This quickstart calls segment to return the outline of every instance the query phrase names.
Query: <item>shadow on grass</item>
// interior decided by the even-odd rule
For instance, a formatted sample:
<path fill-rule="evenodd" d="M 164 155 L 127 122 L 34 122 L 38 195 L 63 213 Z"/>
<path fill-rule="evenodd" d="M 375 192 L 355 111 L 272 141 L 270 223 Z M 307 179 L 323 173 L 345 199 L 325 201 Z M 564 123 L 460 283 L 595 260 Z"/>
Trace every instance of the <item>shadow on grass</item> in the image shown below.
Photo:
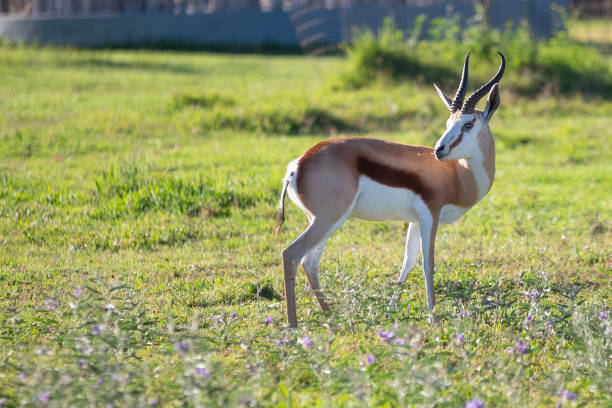
<path fill-rule="evenodd" d="M 447 310 L 451 309 L 459 310 L 460 316 L 485 316 L 498 321 L 504 326 L 515 328 L 528 327 L 538 325 L 569 336 L 573 336 L 573 330 L 570 324 L 573 311 L 584 302 L 587 289 L 597 286 L 594 282 L 574 280 L 563 282 L 547 281 L 533 273 L 525 273 L 518 279 L 505 279 L 492 283 L 484 283 L 473 277 L 456 280 L 448 280 L 437 282 L 436 291 L 439 297 L 443 312 L 442 317 L 448 319 L 452 318 Z M 537 310 L 537 317 L 533 316 Z"/>
<path fill-rule="evenodd" d="M 201 297 L 191 300 L 187 305 L 190 307 L 210 307 L 222 305 L 231 305 L 251 302 L 259 300 L 278 301 L 282 300 L 282 296 L 276 290 L 274 286 L 274 282 L 270 280 L 258 282 L 251 281 L 246 282 L 239 287 L 237 292 L 229 291 L 218 291 L 211 297 L 202 299 Z"/>
<path fill-rule="evenodd" d="M 86 67 L 95 69 L 106 70 L 132 70 L 141 71 L 164 72 L 179 74 L 202 74 L 206 72 L 204 68 L 190 65 L 174 63 L 161 63 L 146 61 L 120 61 L 102 57 L 92 56 L 93 57 L 75 59 L 64 61 L 60 61 L 58 65 L 65 66 Z"/>

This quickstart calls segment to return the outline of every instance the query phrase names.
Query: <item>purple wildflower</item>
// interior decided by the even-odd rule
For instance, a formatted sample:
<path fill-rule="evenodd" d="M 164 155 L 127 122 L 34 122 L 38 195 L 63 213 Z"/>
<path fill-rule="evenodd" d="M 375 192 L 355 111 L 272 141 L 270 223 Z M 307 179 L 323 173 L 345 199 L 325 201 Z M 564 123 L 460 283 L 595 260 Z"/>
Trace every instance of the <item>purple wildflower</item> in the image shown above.
<path fill-rule="evenodd" d="M 312 345 L 311 341 L 308 336 L 304 336 L 304 337 L 300 339 L 300 342 L 304 348 L 304 349 L 309 350 L 311 349 Z"/>
<path fill-rule="evenodd" d="M 97 386 L 100 386 L 104 381 L 101 377 L 96 383 Z"/>
<path fill-rule="evenodd" d="M 79 288 L 75 288 L 72 295 L 74 296 L 72 297 L 79 298 L 82 293 L 81 289 Z"/>
<path fill-rule="evenodd" d="M 463 334 L 461 333 L 460 332 L 457 336 L 456 340 L 459 345 L 460 343 L 460 345 L 464 343 L 465 339 Z"/>
<path fill-rule="evenodd" d="M 378 333 L 377 334 L 381 340 L 387 343 L 388 343 L 395 338 L 395 336 L 394 332 L 388 332 L 380 330 L 376 332 Z"/>
<path fill-rule="evenodd" d="M 81 357 L 78 361 L 79 366 L 82 368 L 86 365 L 86 363 L 84 359 L 82 358 Z"/>
<path fill-rule="evenodd" d="M 562 389 L 559 393 L 564 403 L 565 402 L 572 400 L 576 398 L 576 393 L 569 391 L 565 389 Z"/>
<path fill-rule="evenodd" d="M 151 406 L 157 406 L 159 402 L 160 401 L 156 398 L 153 398 L 149 401 L 148 405 Z"/>
<path fill-rule="evenodd" d="M 249 363 L 247 363 L 246 366 L 246 368 L 248 368 L 250 373 L 255 373 L 257 368 L 257 366 L 255 365 L 253 365 Z"/>
<path fill-rule="evenodd" d="M 521 339 L 517 339 L 516 344 L 513 349 L 514 352 L 518 352 L 521 354 L 526 354 L 527 350 L 527 346 L 525 342 L 524 343 Z"/>
<path fill-rule="evenodd" d="M 530 314 L 528 314 L 526 318 L 526 320 L 530 322 L 531 321 L 533 320 L 533 316 Z"/>
<path fill-rule="evenodd" d="M 96 325 L 92 330 L 92 335 L 96 336 L 100 334 L 101 333 L 101 329 L 100 325 Z"/>
<path fill-rule="evenodd" d="M 540 294 L 540 292 L 536 289 L 535 289 L 528 291 L 524 292 L 525 297 L 529 300 L 531 301 L 536 299 Z"/>
<path fill-rule="evenodd" d="M 281 347 L 285 345 L 285 341 L 286 340 L 282 339 L 280 340 L 276 343 L 276 347 L 277 346 Z"/>
<path fill-rule="evenodd" d="M 459 317 L 462 318 L 468 317 L 471 316 L 472 313 L 468 310 L 463 310 L 459 313 Z"/>
<path fill-rule="evenodd" d="M 234 313 L 231 314 L 231 318 L 234 319 L 238 318 L 239 316 L 238 314 L 234 312 Z"/>
<path fill-rule="evenodd" d="M 5 407 L 6 405 L 6 400 L 3 398 L 1 398 L 0 401 L 0 407 Z"/>
<path fill-rule="evenodd" d="M 376 357 L 373 355 L 368 354 L 364 357 L 366 357 L 366 363 L 368 366 L 375 362 L 376 361 Z"/>
<path fill-rule="evenodd" d="M 187 342 L 178 342 L 174 344 L 175 349 L 179 351 L 181 353 L 187 352 L 189 347 Z"/>
<path fill-rule="evenodd" d="M 606 318 L 608 317 L 606 312 L 605 311 L 601 311 L 600 313 L 599 311 L 599 315 L 600 319 L 604 320 L 608 319 Z"/>
<path fill-rule="evenodd" d="M 23 372 L 19 374 L 19 378 L 23 381 L 25 382 L 27 379 L 27 375 Z"/>
<path fill-rule="evenodd" d="M 45 301 L 45 303 L 47 306 L 47 310 L 52 311 L 59 307 L 59 303 L 53 299 L 49 299 Z"/>
<path fill-rule="evenodd" d="M 114 408 L 114 405 L 110 403 L 106 405 L 106 408 Z"/>
<path fill-rule="evenodd" d="M 113 374 L 111 377 L 112 380 L 115 381 L 121 381 L 122 379 L 121 375 L 117 374 Z"/>
<path fill-rule="evenodd" d="M 270 316 L 266 316 L 264 320 L 265 323 L 268 324 L 272 323 L 273 319 Z"/>
<path fill-rule="evenodd" d="M 49 402 L 50 398 L 50 393 L 48 392 L 43 392 L 38 395 L 38 397 L 39 401 L 46 404 L 47 403 Z"/>
<path fill-rule="evenodd" d="M 465 408 L 484 408 L 485 406 L 483 400 L 478 398 L 474 398 L 466 402 Z"/>
<path fill-rule="evenodd" d="M 196 367 L 196 373 L 207 378 L 210 376 L 210 371 L 206 368 L 201 366 L 197 366 L 199 367 Z"/>
<path fill-rule="evenodd" d="M 394 342 L 398 345 L 403 345 L 407 344 L 408 340 L 405 338 L 396 338 Z"/>
<path fill-rule="evenodd" d="M 216 317 L 218 318 L 215 318 L 215 322 L 218 323 L 222 323 L 223 321 L 224 320 L 220 317 Z"/>

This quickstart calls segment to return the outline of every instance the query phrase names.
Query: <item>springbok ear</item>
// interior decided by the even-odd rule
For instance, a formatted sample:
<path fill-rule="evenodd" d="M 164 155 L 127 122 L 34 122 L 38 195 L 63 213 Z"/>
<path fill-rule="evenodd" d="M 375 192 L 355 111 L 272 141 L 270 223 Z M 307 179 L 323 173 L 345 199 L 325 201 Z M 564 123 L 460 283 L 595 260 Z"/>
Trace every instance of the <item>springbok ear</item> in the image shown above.
<path fill-rule="evenodd" d="M 439 96 L 444 103 L 446 107 L 450 110 L 451 110 L 452 100 L 448 95 L 446 95 L 434 82 L 434 86 Z"/>
<path fill-rule="evenodd" d="M 500 104 L 500 95 L 499 86 L 496 82 L 493 86 L 488 96 L 487 101 L 483 113 L 484 118 L 488 121 L 492 116 L 495 111 L 496 111 Z"/>

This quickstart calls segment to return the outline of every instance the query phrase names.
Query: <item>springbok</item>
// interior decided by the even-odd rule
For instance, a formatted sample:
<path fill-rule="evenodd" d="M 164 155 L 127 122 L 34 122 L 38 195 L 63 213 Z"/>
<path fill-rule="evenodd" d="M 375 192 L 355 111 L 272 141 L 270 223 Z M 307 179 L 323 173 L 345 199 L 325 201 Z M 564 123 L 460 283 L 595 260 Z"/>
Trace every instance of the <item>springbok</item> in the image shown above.
<path fill-rule="evenodd" d="M 464 101 L 468 79 L 469 51 L 465 59 L 460 83 L 453 100 L 434 84 L 438 94 L 450 112 L 445 131 L 435 145 L 434 149 L 369 138 L 344 138 L 322 141 L 288 164 L 280 199 L 278 232 L 284 221 L 284 199 L 287 191 L 292 201 L 306 214 L 309 221 L 307 229 L 282 252 L 288 324 L 290 328 L 297 328 L 295 293 L 296 270 L 300 261 L 322 310 L 330 310 L 321 289 L 318 276 L 319 262 L 329 237 L 350 217 L 376 221 L 396 220 L 409 222 L 405 254 L 398 282 L 400 287 L 391 299 L 390 308 L 394 308 L 408 274 L 417 262 L 419 245 L 422 249 L 428 308 L 433 313 L 435 302 L 433 279 L 435 238 L 439 223 L 452 223 L 485 196 L 493 183 L 495 168 L 495 153 L 494 140 L 489 127 L 489 121 L 500 104 L 499 82 L 505 70 L 505 57 L 499 52 L 501 64 L 495 76 Z M 475 110 L 476 104 L 489 92 L 484 111 Z"/>

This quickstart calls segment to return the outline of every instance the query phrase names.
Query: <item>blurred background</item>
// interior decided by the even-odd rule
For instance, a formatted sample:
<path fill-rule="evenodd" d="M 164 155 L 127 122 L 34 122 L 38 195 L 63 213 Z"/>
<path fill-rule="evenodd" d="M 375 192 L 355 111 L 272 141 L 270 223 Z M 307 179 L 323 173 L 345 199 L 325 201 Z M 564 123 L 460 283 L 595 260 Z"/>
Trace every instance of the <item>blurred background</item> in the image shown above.
<path fill-rule="evenodd" d="M 432 19 L 455 16 L 460 27 L 464 28 L 482 19 L 498 30 L 527 21 L 534 36 L 550 37 L 560 30 L 570 30 L 571 35 L 582 41 L 608 45 L 612 40 L 612 0 L 521 0 L 513 1 L 491 0 L 281 0 L 0 0 L 0 35 L 12 41 L 48 44 L 87 46 L 109 46 L 236 49 L 283 49 L 315 54 L 327 53 L 335 50 L 338 44 L 350 42 L 356 26 L 377 32 L 385 18 L 391 18 L 400 30 L 412 29 L 419 16 L 426 16 L 421 32 L 429 34 L 429 24 Z"/>

